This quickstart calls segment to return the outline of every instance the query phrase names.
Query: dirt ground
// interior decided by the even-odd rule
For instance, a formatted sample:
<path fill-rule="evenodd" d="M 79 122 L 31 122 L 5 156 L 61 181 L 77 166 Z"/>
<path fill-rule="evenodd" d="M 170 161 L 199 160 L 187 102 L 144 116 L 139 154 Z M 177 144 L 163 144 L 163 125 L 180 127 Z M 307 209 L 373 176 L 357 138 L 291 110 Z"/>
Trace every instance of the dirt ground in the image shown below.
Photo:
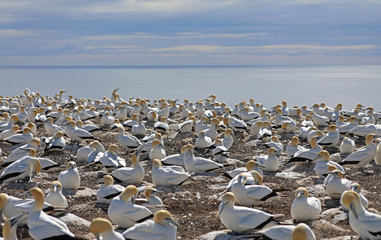
<path fill-rule="evenodd" d="M 224 172 L 244 165 L 247 161 L 264 153 L 266 149 L 265 145 L 252 146 L 248 143 L 251 137 L 246 133 L 237 137 L 230 151 L 230 158 L 241 160 L 235 162 L 235 165 L 207 174 L 196 174 L 193 181 L 189 180 L 181 186 L 162 188 L 168 194 L 161 196 L 166 208 L 172 214 L 181 226 L 178 230 L 178 239 L 197 239 L 202 235 L 209 232 L 226 229 L 219 219 L 217 215 L 220 198 L 229 180 L 222 176 Z M 294 196 L 294 192 L 299 186 L 311 187 L 319 181 L 313 172 L 303 172 L 304 177 L 297 180 L 277 177 L 273 174 L 264 174 L 264 184 L 274 188 L 282 187 L 291 191 L 284 192 L 284 196 L 271 199 L 257 207 L 272 213 L 284 215 L 278 221 L 291 220 L 290 209 Z M 59 168 L 38 174 L 32 183 L 24 185 L 17 183 L 5 184 L 0 191 L 19 198 L 24 191 L 33 186 L 37 186 L 47 192 L 50 182 L 57 179 L 59 172 L 65 170 L 65 164 L 69 161 L 76 161 L 74 150 L 79 146 L 70 146 L 71 150 L 67 150 L 63 152 L 43 154 L 41 150 L 37 156 L 47 157 L 61 164 Z M 365 168 L 366 173 L 359 172 L 358 169 L 349 169 L 347 176 L 350 180 L 360 183 L 369 202 L 369 206 L 374 211 L 381 210 L 381 202 L 379 198 L 381 191 L 380 172 L 375 165 L 371 164 Z M 96 194 L 68 197 L 69 205 L 66 212 L 74 214 L 90 222 L 93 218 L 100 217 L 107 218 L 107 206 L 97 204 Z M 85 163 L 78 162 L 81 176 L 81 190 L 91 189 L 96 193 L 102 183 L 102 176 L 108 172 L 98 165 L 84 167 Z M 164 135 L 165 148 L 167 155 L 179 153 L 181 146 L 195 141 L 195 134 L 180 134 L 173 139 L 173 133 L 176 128 L 176 124 L 171 124 L 171 129 L 169 133 Z M 356 235 L 351 229 L 346 219 L 333 224 L 345 231 L 337 231 L 331 230 L 327 231 L 316 225 L 311 225 L 318 239 Z M 113 143 L 117 144 L 117 132 L 106 131 L 101 133 L 95 133 L 96 137 L 101 139 L 102 143 L 106 148 Z M 76 235 L 90 239 L 94 238 L 86 227 L 80 227 L 69 225 L 70 230 Z M 143 185 L 148 185 L 151 181 L 150 171 L 151 167 L 150 160 L 142 161 L 146 174 Z M 1 163 L 14 147 L 1 141 L 0 146 L 3 151 Z M 309 193 L 321 199 L 324 211 L 331 208 L 325 204 L 328 200 L 325 193 Z M 20 227 L 18 231 L 19 239 L 30 239 L 26 227 Z M 282 135 L 276 129 L 274 133 L 279 136 L 285 147 L 292 135 Z M 209 150 L 196 150 L 195 155 L 209 158 L 213 157 Z M 121 149 L 121 157 L 126 159 L 128 167 L 131 162 L 131 153 L 126 153 L 125 149 Z M 42 123 L 37 125 L 38 129 L 37 137 L 47 136 Z M 288 171 L 294 166 L 290 164 L 283 164 L 281 170 Z M 358 147 L 363 146 L 363 139 L 357 139 L 356 143 Z M 338 148 L 329 148 L 330 153 L 338 152 Z M 326 221 L 334 223 L 329 217 L 322 217 Z M 180 121 L 179 117 L 175 116 L 174 121 Z M 280 158 L 285 159 L 284 154 Z M 94 120 L 97 124 L 99 119 Z"/>

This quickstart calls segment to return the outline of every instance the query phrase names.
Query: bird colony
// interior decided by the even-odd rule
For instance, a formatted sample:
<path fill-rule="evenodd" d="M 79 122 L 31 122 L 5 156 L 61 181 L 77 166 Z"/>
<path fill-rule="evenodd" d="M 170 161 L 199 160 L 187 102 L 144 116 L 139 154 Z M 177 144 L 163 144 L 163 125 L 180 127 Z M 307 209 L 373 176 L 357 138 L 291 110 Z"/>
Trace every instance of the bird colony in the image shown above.
<path fill-rule="evenodd" d="M 157 239 L 292 239 L 297 240 L 336 239 L 381 239 L 380 167 L 381 163 L 381 113 L 369 106 L 358 105 L 345 110 L 340 103 L 335 106 L 326 106 L 323 102 L 311 106 L 290 107 L 285 100 L 276 106 L 266 106 L 251 99 L 229 107 L 214 95 L 192 102 L 186 100 L 130 98 L 123 100 L 114 89 L 110 98 L 104 97 L 100 100 L 76 98 L 62 91 L 53 96 L 44 96 L 26 89 L 22 95 L 11 97 L 0 97 L 0 144 L 1 149 L 0 172 L 0 198 L 1 234 L 4 239 Z"/>

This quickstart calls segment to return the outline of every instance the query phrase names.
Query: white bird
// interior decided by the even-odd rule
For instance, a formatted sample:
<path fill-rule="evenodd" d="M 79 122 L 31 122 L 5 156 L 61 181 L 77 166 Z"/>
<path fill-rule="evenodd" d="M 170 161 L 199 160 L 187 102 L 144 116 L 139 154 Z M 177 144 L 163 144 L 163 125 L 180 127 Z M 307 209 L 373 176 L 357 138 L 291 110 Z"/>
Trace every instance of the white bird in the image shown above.
<path fill-rule="evenodd" d="M 223 143 L 221 139 L 218 139 L 214 141 L 216 146 L 212 153 L 213 153 L 214 160 L 215 160 L 220 163 L 222 163 L 226 162 L 227 158 L 229 157 L 229 153 L 227 148 L 223 145 Z"/>
<path fill-rule="evenodd" d="M 29 148 L 33 148 L 36 150 L 40 145 L 40 141 L 37 139 L 34 138 L 30 140 L 28 144 L 23 145 L 18 148 L 14 149 L 8 156 L 1 166 L 1 167 L 5 167 L 9 165 L 15 161 L 21 159 L 21 158 L 26 156 L 29 155 Z"/>
<path fill-rule="evenodd" d="M 209 119 L 207 117 L 203 117 L 198 121 L 196 122 L 195 127 L 195 132 L 198 134 L 200 131 L 209 129 L 210 126 L 208 122 L 209 122 Z"/>
<path fill-rule="evenodd" d="M 352 183 L 351 185 L 351 191 L 355 191 L 359 195 L 361 202 L 362 206 L 366 209 L 368 208 L 368 203 L 369 203 L 367 198 L 361 193 L 361 188 L 360 184 L 356 183 Z M 346 192 L 350 190 L 348 190 L 344 192 L 343 193 L 341 196 L 340 202 L 343 207 L 345 208 L 345 206 L 343 204 L 343 197 Z M 350 209 L 345 209 L 348 210 Z"/>
<path fill-rule="evenodd" d="M 376 155 L 374 159 L 375 161 L 376 165 L 381 165 L 381 140 L 379 137 L 377 140 L 378 142 Z"/>
<path fill-rule="evenodd" d="M 343 138 L 342 142 L 339 147 L 341 155 L 342 154 L 349 154 L 355 151 L 356 146 L 354 141 L 348 137 L 344 137 L 344 140 Z"/>
<path fill-rule="evenodd" d="M 114 180 L 112 176 L 110 175 L 103 176 L 104 185 L 103 183 L 97 192 L 97 200 L 99 203 L 103 203 L 110 204 L 112 199 L 117 196 L 118 196 L 123 192 L 125 188 L 123 186 L 116 184 L 114 186 Z"/>
<path fill-rule="evenodd" d="M 66 143 L 64 138 L 63 137 L 63 132 L 61 131 L 57 131 L 52 138 L 49 138 L 45 140 L 46 147 L 45 147 L 44 151 L 47 152 L 58 151 L 62 151 L 65 149 Z"/>
<path fill-rule="evenodd" d="M 92 221 L 89 228 L 91 233 L 92 233 L 98 237 L 96 238 L 103 237 L 100 239 L 115 240 L 125 240 L 125 239 L 121 233 L 114 231 L 113 227 L 110 221 L 106 219 L 102 218 L 96 218 L 92 220 Z"/>
<path fill-rule="evenodd" d="M 188 118 L 189 119 L 185 121 L 178 125 L 178 132 L 181 133 L 188 133 L 192 132 L 193 126 L 196 121 L 195 117 L 192 116 Z"/>
<path fill-rule="evenodd" d="M 283 152 L 283 145 L 278 138 L 279 137 L 273 136 L 272 136 L 270 141 L 265 143 L 265 145 L 269 148 L 273 147 L 276 151 L 281 152 L 279 153 Z"/>
<path fill-rule="evenodd" d="M 234 133 L 232 129 L 227 129 L 224 134 L 224 138 L 222 140 L 224 146 L 228 149 L 230 149 L 232 146 L 234 142 Z"/>
<path fill-rule="evenodd" d="M 224 119 L 224 123 L 227 127 L 228 126 L 235 131 L 246 131 L 247 129 L 247 124 L 242 120 L 238 119 L 234 117 L 229 116 Z"/>
<path fill-rule="evenodd" d="M 125 167 L 119 168 L 110 173 L 110 174 L 114 179 L 117 182 L 125 182 L 129 184 L 139 184 L 143 181 L 145 172 L 143 168 L 140 164 L 139 160 L 134 153 L 132 156 L 131 163 L 132 167 Z"/>
<path fill-rule="evenodd" d="M 182 168 L 178 167 L 174 168 L 166 167 L 162 167 L 162 164 L 160 160 L 156 159 L 152 161 L 152 180 L 155 186 L 177 185 L 180 185 L 190 178 L 190 174 L 186 173 Z"/>
<path fill-rule="evenodd" d="M 115 121 L 115 117 L 111 116 L 110 111 L 109 113 L 110 108 L 108 107 L 109 110 L 106 110 L 107 106 L 105 109 L 105 114 L 103 114 L 102 118 L 101 116 L 101 121 L 100 121 L 102 129 L 103 128 L 110 127 L 114 122 Z"/>
<path fill-rule="evenodd" d="M 160 140 L 156 139 L 152 141 L 152 147 L 149 153 L 149 156 L 151 160 L 158 159 L 160 160 L 167 156 L 164 148 Z"/>
<path fill-rule="evenodd" d="M 272 147 L 270 148 L 269 148 L 266 155 L 259 156 L 257 159 L 258 164 L 264 166 L 264 171 L 273 172 L 277 171 L 280 165 L 280 161 L 279 160 L 275 153 L 276 149 Z"/>
<path fill-rule="evenodd" d="M 182 147 L 181 146 L 180 154 L 174 154 L 164 157 L 161 161 L 163 165 L 175 165 L 179 166 L 184 167 L 184 162 L 183 160 L 184 152 L 187 146 L 186 145 Z"/>
<path fill-rule="evenodd" d="M 344 124 L 340 127 L 339 126 L 338 130 L 340 134 L 344 134 L 348 132 L 354 128 L 359 125 L 357 118 L 353 116 L 351 116 L 348 120 L 348 122 Z"/>
<path fill-rule="evenodd" d="M 320 127 L 324 127 L 328 126 L 329 120 L 329 118 L 325 116 L 320 115 L 314 112 L 311 112 L 311 116 L 312 120 L 313 121 L 315 126 Z"/>
<path fill-rule="evenodd" d="M 189 172 L 197 172 L 195 173 L 202 172 L 206 172 L 214 170 L 223 167 L 223 165 L 215 162 L 212 160 L 200 157 L 195 157 L 194 154 L 194 148 L 193 146 L 189 144 L 187 148 L 185 149 L 184 154 L 184 163 L 185 169 Z"/>
<path fill-rule="evenodd" d="M 362 206 L 360 196 L 354 191 L 348 191 L 343 195 L 342 200 L 343 205 L 349 210 L 349 224 L 354 232 L 355 232 L 364 238 L 373 240 L 377 239 L 381 239 L 381 215 L 373 213 L 368 211 Z"/>
<path fill-rule="evenodd" d="M 321 150 L 322 150 L 322 147 L 317 144 L 317 138 L 316 136 L 312 138 L 310 143 L 311 147 L 312 148 L 308 149 L 301 150 L 295 153 L 293 157 L 289 160 L 289 162 L 302 163 L 307 163 L 311 162 L 316 159 L 316 158 Z"/>
<path fill-rule="evenodd" d="M 203 130 L 198 133 L 198 137 L 195 142 L 195 148 L 207 148 L 211 146 L 212 146 L 213 142 L 211 138 L 206 135 L 206 131 Z"/>
<path fill-rule="evenodd" d="M 217 118 L 213 118 L 211 121 L 211 123 L 210 128 L 205 131 L 206 136 L 212 139 L 212 141 L 215 141 L 218 137 L 218 135 L 217 128 L 220 122 L 219 121 Z"/>
<path fill-rule="evenodd" d="M 167 118 L 165 116 L 161 116 L 159 121 L 154 124 L 154 130 L 159 131 L 157 132 L 165 133 L 169 130 L 169 126 L 167 122 Z"/>
<path fill-rule="evenodd" d="M 75 141 L 79 142 L 85 140 L 97 140 L 92 134 L 85 130 L 77 127 L 75 122 L 74 121 L 70 121 L 69 123 L 64 126 L 64 131 L 69 138 L 73 141 Z"/>
<path fill-rule="evenodd" d="M 138 114 L 133 114 L 130 120 L 127 120 L 122 123 L 122 124 L 124 127 L 133 128 L 131 127 L 135 125 L 138 124 Z"/>
<path fill-rule="evenodd" d="M 135 199 L 138 192 L 137 188 L 133 185 L 128 185 L 125 189 L 119 196 L 113 198 L 109 206 L 108 210 L 108 214 L 109 218 L 121 228 L 129 228 L 136 224 L 144 221 L 149 219 L 153 217 L 153 215 L 151 211 L 145 207 L 135 204 Z"/>
<path fill-rule="evenodd" d="M 348 155 L 343 161 L 339 163 L 342 166 L 357 166 L 362 168 L 375 158 L 377 150 L 377 147 L 373 140 L 374 134 L 368 134 L 365 141 L 366 143 L 366 147 L 356 151 Z"/>
<path fill-rule="evenodd" d="M 309 226 L 304 223 L 299 223 L 297 226 L 289 225 L 274 226 L 257 232 L 264 236 L 264 239 L 283 240 L 316 240 L 316 237 L 312 230 L 309 227 Z"/>
<path fill-rule="evenodd" d="M 241 206 L 235 206 L 235 195 L 230 192 L 223 194 L 222 201 L 219 206 L 219 217 L 221 221 L 226 227 L 235 232 L 242 232 L 248 230 L 260 229 L 272 226 L 276 224 L 273 215 L 259 210 Z"/>
<path fill-rule="evenodd" d="M 64 222 L 58 219 L 48 215 L 42 211 L 44 203 L 44 196 L 42 191 L 38 188 L 33 188 L 28 191 L 34 197 L 35 201 L 32 208 L 29 212 L 28 220 L 27 220 L 29 231 L 30 236 L 34 239 L 46 239 L 50 238 L 52 239 L 56 238 L 57 239 L 61 238 L 70 239 L 75 239 L 73 232 L 72 234 Z"/>
<path fill-rule="evenodd" d="M 247 178 L 246 174 L 242 173 L 237 177 L 237 182 L 233 183 L 230 187 L 231 192 L 234 193 L 236 201 L 243 206 L 253 207 L 257 202 L 261 202 L 265 201 L 270 198 L 278 196 L 278 194 L 267 186 L 261 185 L 263 183 L 263 179 L 262 175 L 254 170 L 255 171 L 250 171 L 250 173 L 254 179 L 254 184 L 248 185 L 246 184 Z"/>
<path fill-rule="evenodd" d="M 57 125 L 53 123 L 54 119 L 50 117 L 49 116 L 45 122 L 44 121 L 44 126 L 45 130 L 49 135 L 53 136 L 56 132 L 60 131 L 64 131 L 64 129 Z"/>
<path fill-rule="evenodd" d="M 133 135 L 138 137 L 143 136 L 146 134 L 147 129 L 144 124 L 142 120 L 140 119 L 139 119 L 137 124 L 132 126 L 132 133 Z"/>
<path fill-rule="evenodd" d="M 8 166 L 1 172 L 0 177 L 0 184 L 1 184 L 13 181 L 21 180 L 27 177 L 30 179 L 34 177 L 35 175 L 41 171 L 42 167 L 40 161 L 36 158 L 23 158 L 14 162 Z"/>
<path fill-rule="evenodd" d="M 340 137 L 340 135 L 338 131 L 337 130 L 335 125 L 330 125 L 329 128 L 329 132 L 325 135 L 320 138 L 318 142 L 319 145 L 326 146 L 336 146 L 339 141 Z"/>
<path fill-rule="evenodd" d="M 291 140 L 286 147 L 286 153 L 288 158 L 292 158 L 296 152 L 305 150 L 305 148 L 301 146 L 299 146 L 299 138 L 297 136 L 293 136 Z"/>
<path fill-rule="evenodd" d="M 126 166 L 126 163 L 124 159 L 120 157 L 119 156 L 119 147 L 115 144 L 111 144 L 106 152 L 99 154 L 98 153 L 94 161 L 96 162 L 100 162 L 106 169 L 113 169 Z"/>
<path fill-rule="evenodd" d="M 82 147 L 77 150 L 76 157 L 79 163 L 80 162 L 87 162 L 88 157 L 91 152 L 92 152 L 92 148 L 89 146 L 86 146 Z"/>
<path fill-rule="evenodd" d="M 314 221 L 322 211 L 321 203 L 319 199 L 315 197 L 309 197 L 309 195 L 307 189 L 303 187 L 299 187 L 296 191 L 296 197 L 295 197 L 291 206 L 291 215 L 295 222 L 299 223 L 300 222 L 307 222 Z"/>
<path fill-rule="evenodd" d="M 224 176 L 230 179 L 234 179 L 234 178 L 238 177 L 239 174 L 243 173 L 247 173 L 253 170 L 255 170 L 262 175 L 263 175 L 263 170 L 262 172 L 263 166 L 259 166 L 255 160 L 249 160 L 246 164 L 246 166 L 244 167 L 234 169 L 225 173 L 224 172 Z M 249 177 L 252 175 L 248 174 L 251 175 L 247 177 Z"/>
<path fill-rule="evenodd" d="M 328 169 L 330 165 L 334 165 L 338 171 L 339 170 L 345 174 L 345 171 L 342 166 L 341 167 L 338 163 L 329 160 L 330 156 L 329 152 L 325 150 L 323 150 L 319 152 L 319 154 L 320 158 L 317 158 L 316 161 L 314 169 L 317 176 L 318 175 L 320 177 L 324 177 L 325 173 L 326 175 L 327 173 L 329 169 Z"/>
<path fill-rule="evenodd" d="M 19 130 L 20 129 L 18 125 L 14 125 L 14 126 L 11 127 L 13 128 L 4 131 L 0 133 L 0 141 L 3 141 L 4 139 L 9 137 L 17 133 Z"/>
<path fill-rule="evenodd" d="M 58 178 L 58 180 L 62 185 L 63 190 L 72 190 L 76 191 L 79 188 L 81 179 L 79 174 L 78 171 L 76 163 L 72 161 L 71 160 L 68 164 L 68 169 L 59 173 Z"/>
<path fill-rule="evenodd" d="M 46 196 L 45 201 L 46 202 L 56 207 L 65 208 L 68 206 L 68 202 L 66 198 L 62 193 L 62 186 L 60 182 L 58 181 L 53 181 L 51 184 L 50 189 L 50 193 Z"/>
<path fill-rule="evenodd" d="M 2 232 L 4 238 L 2 238 L 0 237 L 1 240 L 18 240 L 17 236 L 17 232 L 16 232 L 18 227 L 18 223 L 17 222 L 14 224 L 12 226 L 10 220 L 6 220 L 4 223 L 3 227 Z"/>
<path fill-rule="evenodd" d="M 118 133 L 118 140 L 119 144 L 127 148 L 128 149 L 134 149 L 138 147 L 138 146 L 142 144 L 139 139 L 134 136 L 127 134 L 129 135 L 125 135 L 124 132 L 124 128 L 122 127 L 120 127 Z"/>
<path fill-rule="evenodd" d="M 105 148 L 97 139 L 89 144 L 90 149 L 91 147 L 91 151 L 87 156 L 86 161 L 89 163 L 94 162 L 98 155 L 105 153 Z"/>
<path fill-rule="evenodd" d="M 165 194 L 165 192 L 157 190 L 157 189 L 151 187 L 145 190 L 145 197 L 144 199 L 140 198 L 136 199 L 136 203 L 138 204 L 146 207 L 154 213 L 164 208 L 165 207 L 162 201 L 158 196 L 158 195 L 163 194 Z"/>
<path fill-rule="evenodd" d="M 33 138 L 33 134 L 31 133 L 31 129 L 27 127 L 26 127 L 21 134 L 15 134 L 4 139 L 4 141 L 13 144 L 26 144 Z"/>
<path fill-rule="evenodd" d="M 155 213 L 153 220 L 148 220 L 144 222 L 137 224 L 123 232 L 124 238 L 129 239 L 137 239 L 164 240 L 176 240 L 177 231 L 177 227 L 181 226 L 176 222 L 168 211 L 164 210 L 160 210 Z"/>
<path fill-rule="evenodd" d="M 344 177 L 343 173 L 339 170 L 335 170 L 329 174 L 333 175 L 332 176 L 332 178 L 327 181 L 326 186 L 326 191 L 327 195 L 333 199 L 340 199 L 341 196 L 344 191 L 349 190 L 351 189 L 350 185 L 352 184 L 346 179 Z"/>

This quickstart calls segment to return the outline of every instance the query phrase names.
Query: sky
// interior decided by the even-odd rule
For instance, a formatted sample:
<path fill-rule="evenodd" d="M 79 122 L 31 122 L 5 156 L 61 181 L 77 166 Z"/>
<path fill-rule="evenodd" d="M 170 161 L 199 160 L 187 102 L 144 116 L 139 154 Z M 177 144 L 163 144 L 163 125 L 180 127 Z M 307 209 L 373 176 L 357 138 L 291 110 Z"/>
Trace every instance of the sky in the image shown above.
<path fill-rule="evenodd" d="M 147 0 L 0 0 L 0 66 L 132 66 L 195 65 L 199 66 L 222 65 L 322 65 L 381 64 L 381 0 Z"/>

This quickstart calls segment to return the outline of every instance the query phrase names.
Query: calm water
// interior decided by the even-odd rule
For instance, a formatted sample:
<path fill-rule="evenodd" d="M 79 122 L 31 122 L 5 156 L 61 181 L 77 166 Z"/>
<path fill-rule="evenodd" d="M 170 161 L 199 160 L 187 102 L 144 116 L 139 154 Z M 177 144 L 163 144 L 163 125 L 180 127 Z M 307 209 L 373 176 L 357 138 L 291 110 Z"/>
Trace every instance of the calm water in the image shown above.
<path fill-rule="evenodd" d="M 7 96 L 20 95 L 26 87 L 43 95 L 53 95 L 63 89 L 68 91 L 65 97 L 71 94 L 75 97 L 88 98 L 101 98 L 105 96 L 110 97 L 112 90 L 120 87 L 119 93 L 123 99 L 127 99 L 132 96 L 155 99 L 162 98 L 182 99 L 187 98 L 193 101 L 206 97 L 213 93 L 217 95 L 218 101 L 225 101 L 231 106 L 238 102 L 252 98 L 268 107 L 280 104 L 282 100 L 287 100 L 290 106 L 295 105 L 305 105 L 310 106 L 314 103 L 325 102 L 329 105 L 333 106 L 340 102 L 344 104 L 344 109 L 350 109 L 358 103 L 381 110 L 381 66 L 321 66 L 317 67 L 134 67 L 91 67 L 87 68 L 67 67 L 63 68 L 51 67 L 32 68 L 24 67 L 17 68 L 1 67 L 0 71 L 1 87 L 0 94 Z"/>

